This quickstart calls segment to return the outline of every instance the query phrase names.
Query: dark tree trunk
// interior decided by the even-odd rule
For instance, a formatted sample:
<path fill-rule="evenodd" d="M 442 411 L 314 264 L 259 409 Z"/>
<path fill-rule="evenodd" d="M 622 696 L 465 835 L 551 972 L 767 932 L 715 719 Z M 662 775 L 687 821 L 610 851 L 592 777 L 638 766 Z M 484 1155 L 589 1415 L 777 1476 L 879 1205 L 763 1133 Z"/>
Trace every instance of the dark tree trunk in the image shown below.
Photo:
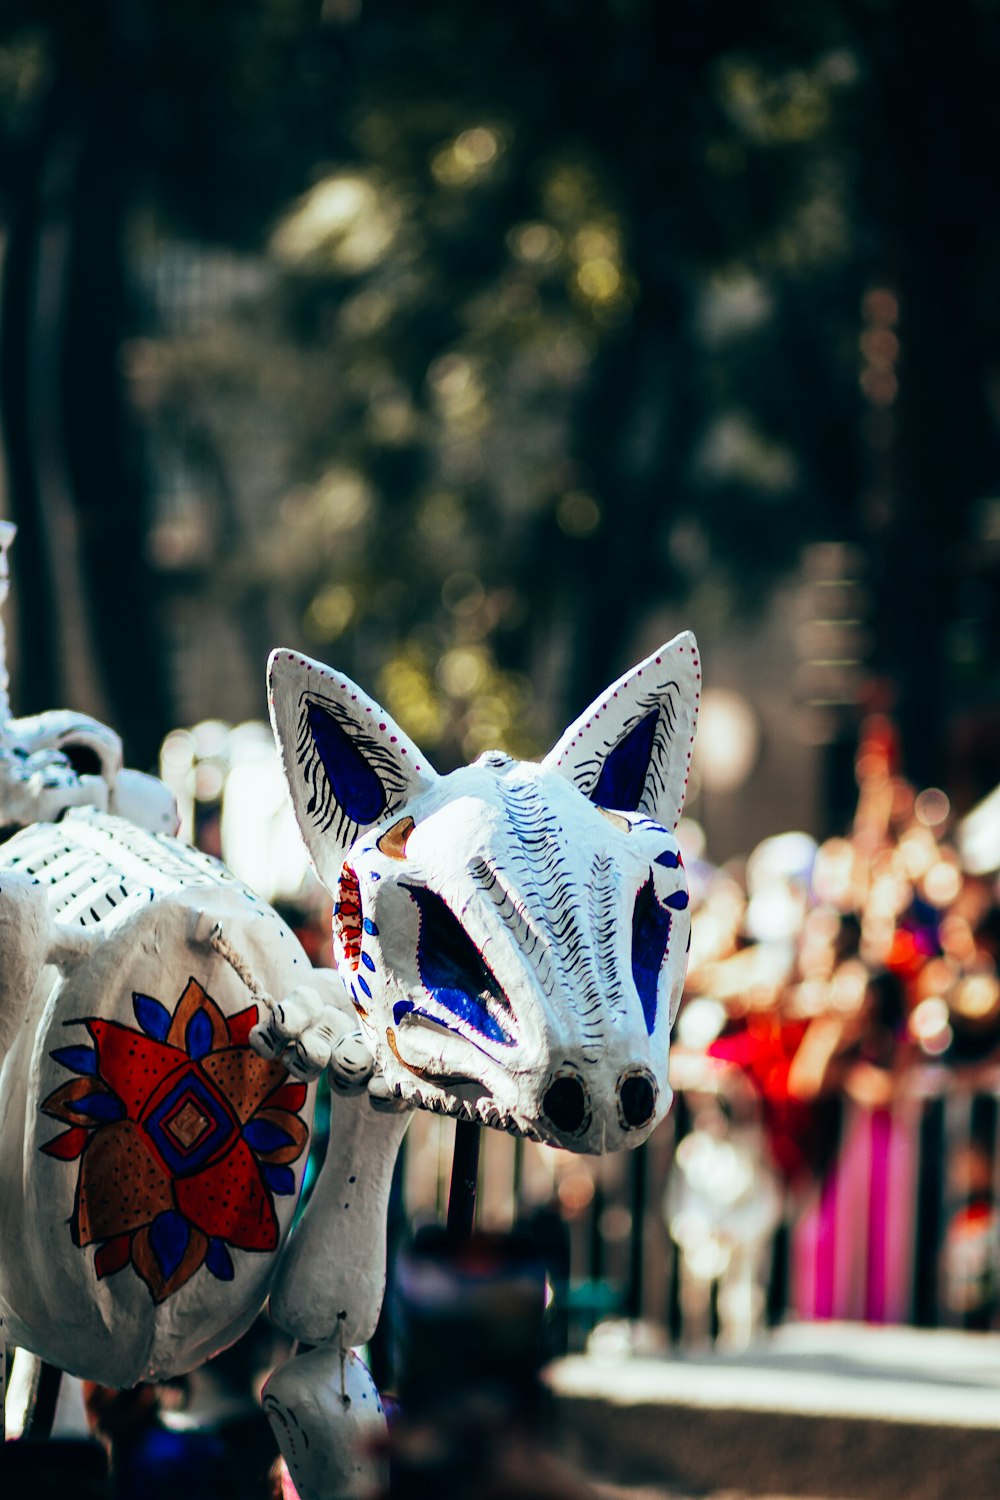
<path fill-rule="evenodd" d="M 122 734 L 130 762 L 151 767 L 170 720 L 156 610 L 156 581 L 145 559 L 146 514 L 142 466 L 124 384 L 122 356 L 127 320 L 124 238 L 137 164 L 131 154 L 130 66 L 113 35 L 111 8 L 95 7 L 76 36 L 65 38 L 48 100 L 22 156 L 10 196 L 8 249 L 4 268 L 0 341 L 0 399 L 12 517 L 20 529 L 12 560 L 18 604 L 18 667 L 12 697 L 16 712 L 29 712 L 66 703 L 106 718 Z"/>

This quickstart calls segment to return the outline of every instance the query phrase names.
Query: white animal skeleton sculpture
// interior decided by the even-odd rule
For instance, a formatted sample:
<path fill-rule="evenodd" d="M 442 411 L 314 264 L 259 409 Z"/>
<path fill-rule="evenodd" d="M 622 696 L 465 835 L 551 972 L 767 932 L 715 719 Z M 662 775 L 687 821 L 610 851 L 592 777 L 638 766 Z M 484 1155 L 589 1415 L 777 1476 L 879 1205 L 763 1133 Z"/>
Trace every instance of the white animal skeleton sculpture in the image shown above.
<path fill-rule="evenodd" d="M 668 1037 L 682 988 L 689 931 L 685 875 L 673 831 L 683 805 L 701 682 L 694 639 L 683 634 L 607 690 L 537 766 L 488 752 L 473 765 L 440 778 L 394 721 L 348 679 L 288 651 L 271 659 L 272 717 L 299 822 L 318 872 L 335 897 L 334 942 L 340 977 L 314 971 L 282 922 L 211 859 L 93 812 L 21 832 L 0 849 L 0 1059 L 0 1313 L 12 1341 L 81 1376 L 120 1386 L 187 1371 L 241 1335 L 269 1295 L 272 1317 L 296 1339 L 320 1346 L 274 1373 L 263 1398 L 302 1500 L 357 1493 L 369 1473 L 357 1439 L 381 1420 L 377 1394 L 353 1347 L 373 1333 L 384 1287 L 384 1214 L 392 1167 L 412 1104 L 477 1120 L 581 1153 L 639 1145 L 669 1108 Z M 334 1102 L 328 1156 L 302 1219 L 288 1237 L 309 1136 L 312 1090 L 303 1080 L 329 1066 Z"/>

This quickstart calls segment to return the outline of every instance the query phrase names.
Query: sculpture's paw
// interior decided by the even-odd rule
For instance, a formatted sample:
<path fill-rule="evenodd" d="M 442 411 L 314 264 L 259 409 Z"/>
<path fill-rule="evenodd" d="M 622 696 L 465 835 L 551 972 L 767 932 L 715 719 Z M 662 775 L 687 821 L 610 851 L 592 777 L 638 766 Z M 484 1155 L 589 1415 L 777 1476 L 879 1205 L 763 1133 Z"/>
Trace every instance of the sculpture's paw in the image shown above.
<path fill-rule="evenodd" d="M 329 1344 L 287 1362 L 271 1376 L 262 1393 L 262 1402 L 300 1500 L 338 1500 L 369 1495 L 382 1488 L 376 1450 L 385 1433 L 385 1421 L 379 1396 L 367 1368 L 358 1357 L 348 1350 L 343 1361 L 343 1387 L 341 1381 L 341 1360 L 337 1348 Z"/>
<path fill-rule="evenodd" d="M 274 1006 L 268 1017 L 252 1029 L 250 1042 L 258 1053 L 271 1060 L 281 1060 L 293 1075 L 305 1081 L 315 1078 L 326 1068 L 330 1069 L 331 1083 L 342 1092 L 358 1092 L 366 1086 L 374 1068 L 374 1057 L 353 1017 L 345 1014 L 338 991 L 339 979 L 329 971 L 316 971 L 315 984 L 298 986 Z"/>

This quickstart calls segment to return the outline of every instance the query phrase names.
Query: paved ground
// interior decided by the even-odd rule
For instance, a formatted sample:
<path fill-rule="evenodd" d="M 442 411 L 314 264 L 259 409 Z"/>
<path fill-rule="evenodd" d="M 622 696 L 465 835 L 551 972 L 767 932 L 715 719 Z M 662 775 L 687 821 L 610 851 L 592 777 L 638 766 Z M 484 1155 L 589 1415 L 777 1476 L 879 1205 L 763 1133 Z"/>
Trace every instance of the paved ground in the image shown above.
<path fill-rule="evenodd" d="M 606 1491 L 606 1500 L 755 1500 L 796 1497 L 820 1500 L 997 1500 L 1000 1487 L 1000 1340 L 980 1335 L 829 1324 L 791 1327 L 738 1357 L 688 1354 L 608 1362 L 575 1358 L 560 1362 L 549 1373 L 569 1451 L 580 1472 L 620 1486 Z"/>
<path fill-rule="evenodd" d="M 592 1487 L 599 1500 L 751 1500 L 745 1491 L 719 1490 L 707 1493 L 702 1492 L 697 1495 L 683 1494 L 678 1490 L 644 1486 L 640 1487 L 604 1485 L 596 1485 Z M 777 1495 L 752 1496 L 752 1500 L 802 1500 L 802 1497 Z"/>

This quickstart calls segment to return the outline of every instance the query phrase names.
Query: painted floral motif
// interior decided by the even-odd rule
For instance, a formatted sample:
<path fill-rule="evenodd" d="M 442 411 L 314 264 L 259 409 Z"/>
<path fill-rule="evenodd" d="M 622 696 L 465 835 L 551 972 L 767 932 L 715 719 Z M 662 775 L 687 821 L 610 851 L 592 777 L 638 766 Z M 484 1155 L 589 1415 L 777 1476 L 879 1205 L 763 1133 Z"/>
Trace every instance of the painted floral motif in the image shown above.
<path fill-rule="evenodd" d="M 232 1281 L 235 1271 L 231 1251 L 273 1252 L 280 1237 L 273 1199 L 297 1191 L 293 1167 L 308 1143 L 308 1128 L 298 1114 L 306 1099 L 306 1085 L 290 1079 L 284 1066 L 256 1055 L 247 1042 L 258 1017 L 255 1005 L 227 1018 L 199 983 L 191 977 L 172 1013 L 151 995 L 133 994 L 133 1009 L 140 1029 L 101 1019 L 82 1020 L 94 1042 L 53 1050 L 52 1059 L 77 1076 L 59 1087 L 43 1102 L 42 1111 L 70 1127 L 40 1148 L 48 1155 L 63 1161 L 81 1160 L 71 1227 L 72 1241 L 81 1248 L 96 1244 L 95 1269 L 99 1280 L 132 1266 L 158 1303 L 173 1295 L 202 1267 L 218 1281 Z"/>

